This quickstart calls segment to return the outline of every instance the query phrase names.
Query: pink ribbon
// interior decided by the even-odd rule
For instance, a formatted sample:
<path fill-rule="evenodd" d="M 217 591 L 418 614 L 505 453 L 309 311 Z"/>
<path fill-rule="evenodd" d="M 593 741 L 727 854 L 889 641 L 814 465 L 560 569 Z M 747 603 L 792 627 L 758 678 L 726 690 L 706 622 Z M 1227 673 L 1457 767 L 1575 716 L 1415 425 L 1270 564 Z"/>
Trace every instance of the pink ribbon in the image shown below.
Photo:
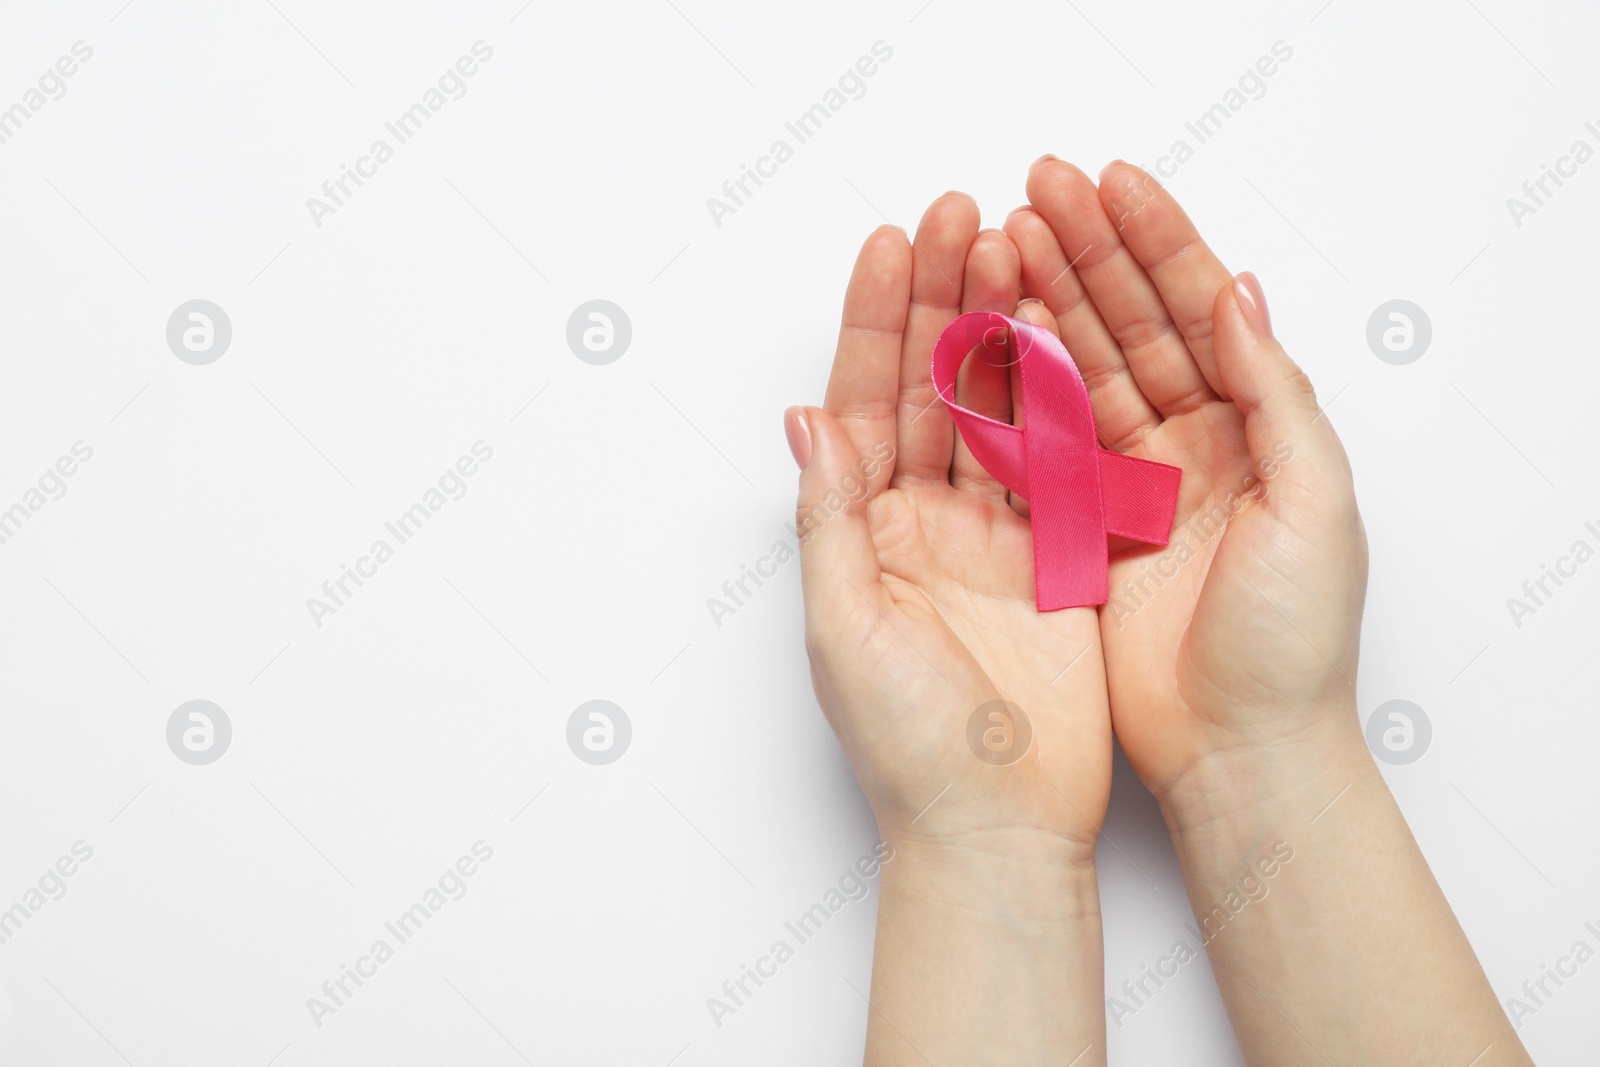
<path fill-rule="evenodd" d="M 1033 527 L 1037 610 L 1105 604 L 1108 598 L 1108 534 L 1162 546 L 1169 540 L 1182 470 L 1100 448 L 1086 386 L 1064 345 L 1046 329 L 994 312 L 970 312 L 957 317 L 938 338 L 932 354 L 932 380 L 970 451 L 983 467 L 1010 490 L 1029 501 Z M 981 416 L 954 403 L 958 368 L 973 349 L 998 334 L 1006 330 L 1015 339 L 1022 384 L 1023 427 Z"/>

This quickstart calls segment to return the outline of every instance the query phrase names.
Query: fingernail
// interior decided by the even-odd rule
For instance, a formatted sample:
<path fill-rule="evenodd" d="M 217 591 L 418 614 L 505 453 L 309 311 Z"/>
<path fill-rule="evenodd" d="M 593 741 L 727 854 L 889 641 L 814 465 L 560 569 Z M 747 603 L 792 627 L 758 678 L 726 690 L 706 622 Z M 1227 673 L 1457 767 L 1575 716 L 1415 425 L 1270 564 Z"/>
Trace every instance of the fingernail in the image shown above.
<path fill-rule="evenodd" d="M 1034 163 L 1030 165 L 1030 169 L 1033 167 L 1045 162 L 1049 162 L 1058 161 L 1058 158 L 1054 154 L 1046 153 L 1034 161 Z"/>
<path fill-rule="evenodd" d="M 1119 158 L 1112 161 L 1105 166 L 1100 173 L 1100 177 L 1103 179 L 1106 172 L 1110 170 L 1112 167 L 1120 165 L 1126 165 L 1126 161 Z"/>
<path fill-rule="evenodd" d="M 790 450 L 799 468 L 804 471 L 810 460 L 812 451 L 812 440 L 808 417 L 803 407 L 789 407 L 784 413 L 784 428 Z"/>
<path fill-rule="evenodd" d="M 1244 316 L 1251 327 L 1258 334 L 1267 338 L 1273 338 L 1270 316 L 1263 291 L 1257 278 L 1252 272 L 1243 272 L 1236 277 L 1235 282 L 1236 293 Z"/>

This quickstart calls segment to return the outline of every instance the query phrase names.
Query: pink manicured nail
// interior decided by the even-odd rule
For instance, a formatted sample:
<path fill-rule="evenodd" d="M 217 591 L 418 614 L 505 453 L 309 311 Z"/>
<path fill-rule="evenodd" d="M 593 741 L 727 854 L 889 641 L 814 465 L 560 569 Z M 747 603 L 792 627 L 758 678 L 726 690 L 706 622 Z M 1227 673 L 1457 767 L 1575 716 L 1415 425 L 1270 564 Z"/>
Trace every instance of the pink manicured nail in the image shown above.
<path fill-rule="evenodd" d="M 812 454 L 812 441 L 808 418 L 804 408 L 798 406 L 787 409 L 784 416 L 784 428 L 790 450 L 799 468 L 803 471 L 808 464 Z"/>
<path fill-rule="evenodd" d="M 1236 293 L 1244 316 L 1253 330 L 1263 337 L 1272 338 L 1273 334 L 1265 297 L 1259 281 L 1252 272 L 1243 272 L 1235 278 Z"/>

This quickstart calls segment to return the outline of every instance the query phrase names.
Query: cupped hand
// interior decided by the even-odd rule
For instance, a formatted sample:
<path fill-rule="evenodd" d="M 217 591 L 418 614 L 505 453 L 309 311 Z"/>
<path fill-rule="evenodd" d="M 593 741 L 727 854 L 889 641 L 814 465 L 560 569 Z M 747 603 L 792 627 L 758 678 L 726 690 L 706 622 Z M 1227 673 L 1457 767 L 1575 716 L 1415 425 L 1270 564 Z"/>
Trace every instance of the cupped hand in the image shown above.
<path fill-rule="evenodd" d="M 1090 607 L 1043 614 L 1035 610 L 1030 523 L 961 443 L 930 379 L 930 353 L 940 332 L 964 310 L 996 310 L 1055 328 L 1037 301 L 1017 308 L 1020 262 L 1013 242 L 1002 231 L 978 231 L 978 209 L 968 196 L 951 193 L 928 208 L 913 242 L 893 226 L 874 231 L 860 252 L 845 298 L 842 329 L 823 408 L 790 408 L 785 425 L 802 470 L 798 505 L 807 641 L 816 693 L 888 837 L 967 849 L 1063 843 L 1069 856 L 1089 863 L 1109 792 L 1111 736 L 1097 616 Z M 1013 418 L 1010 358 L 1002 344 L 970 355 L 958 378 L 956 401 L 967 408 L 1008 422 Z M 1002 699 L 1023 714 L 1006 714 Z"/>
<path fill-rule="evenodd" d="M 1227 271 L 1170 194 L 1140 169 L 1119 162 L 1105 169 L 1098 186 L 1073 165 L 1045 156 L 1029 169 L 1028 206 L 1012 213 L 1004 227 L 1021 253 L 1023 292 L 1043 301 L 1087 383 L 1103 445 L 1184 469 L 1172 540 L 1166 548 L 1114 545 L 1109 602 L 1100 614 L 1113 726 L 1133 766 L 1158 797 L 1194 763 L 1218 753 L 1276 751 L 1315 737 L 1347 740 L 1355 726 L 1353 686 L 1368 562 L 1347 458 L 1307 379 L 1274 338 L 1259 282 Z"/>

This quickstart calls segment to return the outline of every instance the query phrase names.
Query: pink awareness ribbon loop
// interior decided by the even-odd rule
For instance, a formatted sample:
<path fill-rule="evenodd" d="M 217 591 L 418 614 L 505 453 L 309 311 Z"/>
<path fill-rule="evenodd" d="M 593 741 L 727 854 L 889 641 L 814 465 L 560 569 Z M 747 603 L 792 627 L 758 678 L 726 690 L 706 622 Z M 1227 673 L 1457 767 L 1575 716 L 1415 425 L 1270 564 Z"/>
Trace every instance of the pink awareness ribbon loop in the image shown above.
<path fill-rule="evenodd" d="M 1039 611 L 1105 604 L 1108 598 L 1108 534 L 1159 546 L 1169 541 L 1182 469 L 1100 448 L 1086 385 L 1064 345 L 1050 331 L 999 313 L 979 311 L 960 315 L 940 334 L 932 354 L 932 380 L 970 451 L 983 467 L 1009 489 L 1029 501 L 1033 525 L 1037 607 Z M 970 352 L 1000 331 L 1009 331 L 1021 369 L 1023 419 L 1020 427 L 982 416 L 954 403 L 957 371 Z"/>

